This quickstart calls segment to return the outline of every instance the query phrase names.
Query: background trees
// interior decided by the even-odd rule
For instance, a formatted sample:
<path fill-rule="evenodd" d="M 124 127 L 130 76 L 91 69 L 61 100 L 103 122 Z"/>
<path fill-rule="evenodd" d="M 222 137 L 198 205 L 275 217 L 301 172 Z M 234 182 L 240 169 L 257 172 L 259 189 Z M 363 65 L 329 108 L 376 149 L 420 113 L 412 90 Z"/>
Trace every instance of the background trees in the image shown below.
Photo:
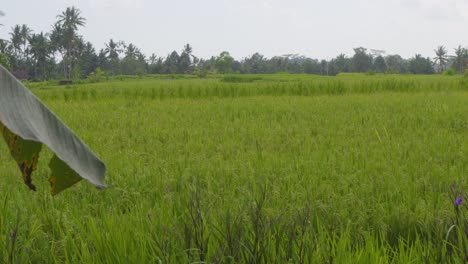
<path fill-rule="evenodd" d="M 224 51 L 216 58 L 215 63 L 216 70 L 220 73 L 226 74 L 224 73 L 230 73 L 232 70 L 232 65 L 234 61 L 233 57 L 230 56 L 229 52 L 225 51 Z"/>
<path fill-rule="evenodd" d="M 387 73 L 394 74 L 401 74 L 408 73 L 408 61 L 404 60 L 400 55 L 389 55 L 385 57 L 385 61 L 387 65 Z"/>
<path fill-rule="evenodd" d="M 359 48 L 354 48 L 354 52 L 355 52 L 354 56 L 352 58 L 352 67 L 353 71 L 358 72 L 366 72 L 372 69 L 372 65 L 373 59 L 371 55 L 367 53 L 367 49 L 362 47 L 357 47 Z"/>
<path fill-rule="evenodd" d="M 0 40 L 0 63 L 8 65 L 15 76 L 21 79 L 42 80 L 62 78 L 71 79 L 87 78 L 99 68 L 111 75 L 141 75 L 146 73 L 157 74 L 196 74 L 204 77 L 208 72 L 219 73 L 241 73 L 254 74 L 283 72 L 328 75 L 335 75 L 348 72 L 367 72 L 372 70 L 382 74 L 431 74 L 436 71 L 441 73 L 449 66 L 453 67 L 458 73 L 463 73 L 468 65 L 468 50 L 460 45 L 454 49 L 454 55 L 450 55 L 447 49 L 443 46 L 438 46 L 434 51 L 436 56 L 431 60 L 418 54 L 407 60 L 396 54 L 384 56 L 382 51 L 368 49 L 361 47 L 354 48 L 354 55 L 349 58 L 345 54 L 341 54 L 329 60 L 319 60 L 296 54 L 287 54 L 268 58 L 258 52 L 240 60 L 236 60 L 226 51 L 207 59 L 200 59 L 194 55 L 194 48 L 189 44 L 184 45 L 180 52 L 175 50 L 165 56 L 156 56 L 154 52 L 148 57 L 133 43 L 126 44 L 122 41 L 117 41 L 111 38 L 98 53 L 93 45 L 78 34 L 78 29 L 85 26 L 86 21 L 78 8 L 70 7 L 57 16 L 57 21 L 48 32 L 35 33 L 26 25 L 16 25 L 11 28 L 8 40 Z M 0 10 L 0 17 L 6 15 Z"/>
<path fill-rule="evenodd" d="M 6 41 L 1 39 L 0 40 L 0 65 L 2 65 L 8 69 L 9 70 L 11 70 L 9 60 L 6 54 L 8 45 Z M 0 10 L 0 17 L 2 17 L 5 15 L 3 11 Z M 4 25 L 0 23 L 0 27 Z"/>
<path fill-rule="evenodd" d="M 458 73 L 463 73 L 467 67 L 468 61 L 468 50 L 459 45 L 456 49 L 455 47 L 455 56 L 453 56 L 454 60 L 452 66 Z"/>
<path fill-rule="evenodd" d="M 420 55 L 421 54 L 416 54 L 414 57 L 409 60 L 409 72 L 415 74 L 430 74 L 434 73 L 434 69 L 431 62 L 430 58 L 425 58 Z"/>
<path fill-rule="evenodd" d="M 436 55 L 437 56 L 433 58 L 434 62 L 438 67 L 438 72 L 441 73 L 445 70 L 445 66 L 448 61 L 447 51 L 445 47 L 443 46 L 438 46 L 434 51 Z"/>
<path fill-rule="evenodd" d="M 29 51 L 31 55 L 31 60 L 33 67 L 32 67 L 34 72 L 33 76 L 38 79 L 47 79 L 50 73 L 48 71 L 49 67 L 48 67 L 50 56 L 52 52 L 50 47 L 49 40 L 42 31 L 40 34 L 32 34 L 29 40 L 29 44 L 30 48 Z"/>
<path fill-rule="evenodd" d="M 85 26 L 85 19 L 81 15 L 81 11 L 74 7 L 69 7 L 63 12 L 57 16 L 58 20 L 56 24 L 56 28 L 58 29 L 56 43 L 60 50 L 64 51 L 63 58 L 62 62 L 64 71 L 64 75 L 66 79 L 71 79 L 71 74 L 73 71 L 73 67 L 76 60 L 78 56 L 77 48 L 80 43 L 79 37 L 77 34 L 78 26 Z"/>
<path fill-rule="evenodd" d="M 388 68 L 387 65 L 387 64 L 383 56 L 380 55 L 376 57 L 374 61 L 374 70 L 379 73 L 386 73 Z"/>

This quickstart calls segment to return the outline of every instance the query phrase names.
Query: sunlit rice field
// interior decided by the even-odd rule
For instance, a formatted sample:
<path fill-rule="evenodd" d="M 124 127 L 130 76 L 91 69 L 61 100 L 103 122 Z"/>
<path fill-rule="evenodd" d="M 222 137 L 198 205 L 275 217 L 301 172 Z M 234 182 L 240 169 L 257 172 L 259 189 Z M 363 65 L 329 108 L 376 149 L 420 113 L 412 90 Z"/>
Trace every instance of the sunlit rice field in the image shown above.
<path fill-rule="evenodd" d="M 26 85 L 104 160 L 108 168 L 106 179 L 109 188 L 101 192 L 84 181 L 54 197 L 50 196 L 48 183 L 50 151 L 44 150 L 33 179 L 38 191 L 32 193 L 22 182 L 22 178 L 4 143 L 0 141 L 0 261 L 18 263 L 463 263 L 468 261 L 468 90 L 460 85 L 460 77 L 455 76 L 341 75 L 334 78 L 302 75 L 233 76 L 198 79 L 187 76 L 149 76 L 140 79 L 120 78 L 100 83 L 59 86 L 48 83 Z M 458 206 L 453 205 L 455 197 L 463 197 L 465 202 Z"/>

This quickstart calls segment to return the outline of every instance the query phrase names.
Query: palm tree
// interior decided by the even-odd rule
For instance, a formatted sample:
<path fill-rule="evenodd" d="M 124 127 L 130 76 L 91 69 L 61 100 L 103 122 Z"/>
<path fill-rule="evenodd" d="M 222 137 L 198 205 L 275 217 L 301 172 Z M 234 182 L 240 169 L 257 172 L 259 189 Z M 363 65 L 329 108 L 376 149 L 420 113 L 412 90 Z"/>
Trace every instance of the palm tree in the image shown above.
<path fill-rule="evenodd" d="M 24 54 L 23 55 L 25 56 L 27 52 L 27 50 L 28 40 L 32 32 L 32 31 L 27 25 L 23 24 L 21 27 L 20 33 L 21 37 L 21 43 L 23 46 L 23 50 Z"/>
<path fill-rule="evenodd" d="M 460 73 L 462 73 L 464 71 L 468 57 L 468 50 L 464 48 L 460 47 L 462 46 L 460 44 L 455 50 L 455 56 L 452 57 L 454 58 L 453 67 Z"/>
<path fill-rule="evenodd" d="M 72 70 L 73 55 L 78 39 L 76 31 L 77 31 L 79 26 L 85 26 L 85 18 L 81 17 L 81 11 L 74 7 L 69 7 L 61 14 L 57 16 L 58 20 L 56 24 L 61 28 L 61 44 L 65 51 L 65 55 L 63 59 L 64 65 L 64 70 L 65 78 L 70 79 Z"/>
<path fill-rule="evenodd" d="M 16 26 L 12 28 L 12 32 L 10 32 L 10 39 L 11 45 L 13 49 L 15 55 L 18 59 L 20 57 L 22 46 L 22 40 L 21 27 L 20 25 L 16 25 Z"/>
<path fill-rule="evenodd" d="M 448 61 L 447 51 L 445 47 L 443 46 L 439 46 L 434 52 L 436 53 L 436 57 L 433 58 L 434 62 L 434 64 L 438 64 L 439 71 L 441 74 L 444 70 L 444 66 Z"/>
<path fill-rule="evenodd" d="M 57 23 L 61 24 L 62 25 L 64 29 L 73 31 L 74 34 L 77 30 L 79 26 L 84 26 L 85 24 L 85 18 L 81 17 L 81 11 L 78 9 L 74 7 L 69 7 L 61 14 L 56 17 L 59 19 Z"/>
<path fill-rule="evenodd" d="M 125 44 L 122 42 L 116 42 L 112 40 L 114 39 L 110 39 L 109 43 L 105 43 L 105 47 L 104 51 L 107 56 L 108 60 L 108 65 L 110 66 L 110 70 L 112 74 L 113 75 L 118 74 L 120 66 L 119 63 L 119 54 L 124 51 L 121 47 L 125 48 Z"/>
<path fill-rule="evenodd" d="M 133 44 L 131 43 L 126 47 L 125 56 L 128 57 L 135 58 L 139 56 L 141 54 L 140 50 Z"/>
<path fill-rule="evenodd" d="M 60 24 L 54 24 L 49 38 L 50 38 L 51 44 L 53 50 L 58 52 L 64 55 L 62 52 L 63 52 L 63 30 Z"/>
<path fill-rule="evenodd" d="M 12 54 L 11 61 L 13 68 L 20 68 L 25 71 L 27 67 L 28 53 L 28 38 L 30 37 L 31 31 L 28 26 L 24 25 L 15 25 L 10 33 L 10 38 L 11 48 L 13 52 Z"/>
<path fill-rule="evenodd" d="M 152 53 L 148 60 L 148 63 L 151 65 L 156 64 L 156 63 L 158 59 L 158 58 L 155 53 Z"/>
<path fill-rule="evenodd" d="M 106 47 L 104 50 L 108 56 L 109 59 L 117 59 L 119 55 L 122 51 L 122 49 L 120 49 L 121 43 L 122 42 L 116 42 L 112 40 L 114 39 L 110 39 L 109 43 L 105 43 L 105 47 Z"/>
<path fill-rule="evenodd" d="M 46 72 L 47 60 L 50 58 L 51 50 L 50 42 L 47 37 L 42 32 L 39 34 L 33 34 L 29 39 L 31 58 L 34 64 L 34 71 L 35 77 L 38 77 L 42 79 L 45 78 Z"/>
<path fill-rule="evenodd" d="M 187 44 L 183 46 L 185 47 L 184 48 L 183 52 L 184 52 L 190 55 L 192 53 L 193 49 L 190 45 L 191 44 Z"/>

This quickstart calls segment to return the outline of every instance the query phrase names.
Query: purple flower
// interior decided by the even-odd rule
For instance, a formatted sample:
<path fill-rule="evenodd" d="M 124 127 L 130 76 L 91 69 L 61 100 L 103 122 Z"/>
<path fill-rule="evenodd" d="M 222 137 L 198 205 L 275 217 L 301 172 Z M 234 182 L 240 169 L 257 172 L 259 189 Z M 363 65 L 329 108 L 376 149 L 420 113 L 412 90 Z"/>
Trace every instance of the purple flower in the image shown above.
<path fill-rule="evenodd" d="M 463 203 L 463 199 L 461 197 L 457 197 L 454 202 L 455 206 L 459 206 Z"/>

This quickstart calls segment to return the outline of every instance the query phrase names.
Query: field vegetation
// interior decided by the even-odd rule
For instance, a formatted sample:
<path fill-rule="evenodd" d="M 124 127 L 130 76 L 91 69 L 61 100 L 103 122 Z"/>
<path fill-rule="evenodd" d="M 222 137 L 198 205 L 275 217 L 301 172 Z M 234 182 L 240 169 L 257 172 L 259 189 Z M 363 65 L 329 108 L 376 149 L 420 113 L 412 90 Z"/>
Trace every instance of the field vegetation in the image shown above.
<path fill-rule="evenodd" d="M 149 75 L 131 78 L 123 76 L 68 86 L 56 86 L 53 82 L 27 83 L 28 87 L 86 142 L 107 164 L 109 189 L 97 191 L 85 181 L 53 198 L 49 193 L 47 161 L 53 153 L 43 150 L 34 179 L 38 192 L 32 192 L 25 186 L 4 144 L 0 147 L 0 261 L 11 263 L 463 263 L 468 261 L 468 158 L 468 88 L 459 76 L 441 75 L 435 76 L 341 74 L 335 77 L 308 75 L 275 74 L 271 75 L 209 75 L 204 80 L 188 75 Z"/>

